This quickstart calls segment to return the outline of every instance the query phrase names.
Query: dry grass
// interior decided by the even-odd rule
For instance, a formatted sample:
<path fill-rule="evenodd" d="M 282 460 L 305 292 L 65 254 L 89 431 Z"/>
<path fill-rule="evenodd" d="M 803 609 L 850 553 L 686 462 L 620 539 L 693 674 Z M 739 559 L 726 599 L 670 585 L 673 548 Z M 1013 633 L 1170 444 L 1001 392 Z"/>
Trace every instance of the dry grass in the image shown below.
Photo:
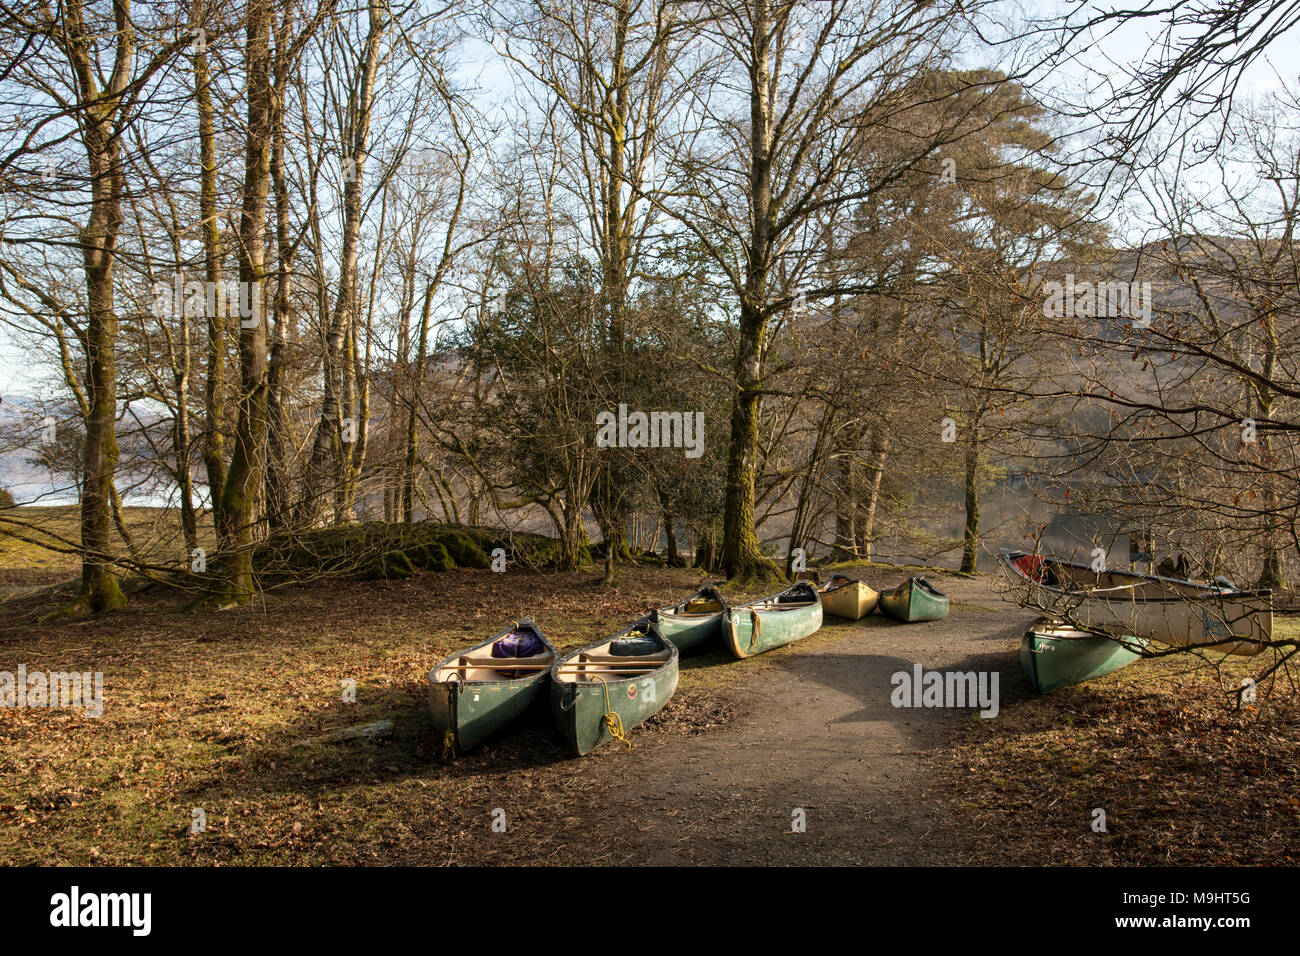
<path fill-rule="evenodd" d="M 1112 675 L 1005 707 L 996 720 L 972 720 L 956 748 L 933 754 L 941 786 L 932 794 L 973 828 L 967 855 L 969 862 L 1035 865 L 1289 865 L 1300 861 L 1300 701 L 1290 680 L 1281 678 L 1270 688 L 1260 688 L 1257 703 L 1238 712 L 1227 705 L 1227 694 L 1239 684 L 1247 663 L 1230 658 L 1221 673 L 1186 656 L 1138 662 Z M 1105 811 L 1106 833 L 1092 830 L 1097 807 Z"/>
<path fill-rule="evenodd" d="M 684 745 L 673 737 L 708 733 L 735 721 L 748 699 L 740 682 L 770 679 L 787 657 L 843 638 L 839 625 L 736 667 L 722 650 L 684 661 L 679 692 L 659 716 L 631 732 L 638 751 L 628 756 L 609 746 L 582 760 L 569 759 L 544 721 L 447 765 L 425 710 L 425 676 L 433 661 L 501 628 L 516 615 L 533 614 L 562 648 L 587 643 L 700 585 L 701 576 L 686 570 L 623 568 L 618 586 L 603 588 L 594 573 L 557 574 L 460 570 L 397 582 L 322 581 L 271 592 L 256 606 L 219 613 L 183 612 L 184 595 L 158 588 L 134 595 L 129 611 L 79 623 L 38 623 L 49 602 L 17 597 L 0 607 L 0 670 L 101 670 L 105 676 L 105 713 L 99 720 L 61 710 L 0 710 L 0 862 L 14 864 L 311 864 L 578 863 L 618 859 L 616 826 L 597 831 L 587 824 L 593 807 L 619 815 L 602 797 L 637 771 L 640 751 Z M 1242 714 L 1224 708 L 1222 690 L 1236 680 L 1170 660 L 1140 663 L 1096 682 L 1005 705 L 996 720 L 970 719 L 953 745 L 928 753 L 935 785 L 916 813 L 959 822 L 949 860 L 988 863 L 1294 863 L 1300 843 L 1300 713 L 1280 685 Z M 333 729 L 383 718 L 396 721 L 392 738 L 336 744 L 306 742 Z M 491 810 L 512 807 L 511 833 L 491 834 Z M 188 833 L 194 808 L 206 811 L 207 833 Z M 342 703 L 341 682 L 356 680 L 357 704 Z M 1096 807 L 1106 810 L 1108 833 L 1090 830 Z"/>
<path fill-rule="evenodd" d="M 53 585 L 77 576 L 80 570 L 79 558 L 73 553 L 67 553 L 66 541 L 80 541 L 80 512 L 76 506 L 25 506 L 0 511 L 0 599 L 23 594 L 33 587 Z M 183 552 L 178 509 L 130 507 L 123 510 L 125 524 L 136 556 L 147 563 L 174 566 L 187 559 Z M 211 551 L 214 545 L 214 533 L 209 519 L 205 516 L 199 520 L 199 544 Z M 114 545 L 125 555 L 131 552 L 118 535 Z"/>
<path fill-rule="evenodd" d="M 543 724 L 446 765 L 425 709 L 425 676 L 433 661 L 508 624 L 512 616 L 538 607 L 538 621 L 563 648 L 588 643 L 657 603 L 668 603 L 699 584 L 695 572 L 631 569 L 614 590 L 600 588 L 591 574 L 493 573 L 463 570 L 389 583 L 332 581 L 274 593 L 257 607 L 207 614 L 182 613 L 175 594 L 149 592 L 133 599 L 132 610 L 84 624 L 36 625 L 41 604 L 12 603 L 0 623 L 0 670 L 101 670 L 105 676 L 105 713 L 97 719 L 59 710 L 0 710 L 0 861 L 13 864 L 340 863 L 440 863 L 506 851 L 501 840 L 481 844 L 490 807 L 590 797 L 614 781 L 607 769 L 622 756 L 608 747 L 581 761 L 570 759 Z M 714 666 L 725 651 L 685 661 L 679 692 L 659 716 L 631 732 L 634 742 L 705 731 L 726 721 L 735 711 L 724 686 L 741 676 L 739 669 Z M 391 740 L 305 744 L 332 729 L 383 718 L 397 722 Z M 561 849 L 542 838 L 531 841 L 518 861 L 545 860 Z M 207 833 L 189 835 L 192 809 L 206 811 Z M 356 680 L 357 704 L 342 703 L 341 682 Z"/>

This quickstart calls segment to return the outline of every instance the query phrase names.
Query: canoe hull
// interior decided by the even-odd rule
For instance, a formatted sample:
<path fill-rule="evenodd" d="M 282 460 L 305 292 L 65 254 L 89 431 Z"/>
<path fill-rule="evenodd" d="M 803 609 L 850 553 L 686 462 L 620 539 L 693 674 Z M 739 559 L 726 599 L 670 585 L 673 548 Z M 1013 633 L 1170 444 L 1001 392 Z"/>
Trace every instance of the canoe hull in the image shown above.
<path fill-rule="evenodd" d="M 656 621 L 664 637 L 677 647 L 680 654 L 685 655 L 700 652 L 717 643 L 722 633 L 724 616 L 722 612 L 706 615 L 684 615 L 661 610 L 656 613 Z"/>
<path fill-rule="evenodd" d="M 438 680 L 437 676 L 441 670 L 476 652 L 489 653 L 494 642 L 519 627 L 527 627 L 540 638 L 552 662 L 559 655 L 539 628 L 530 620 L 525 619 L 489 639 L 445 659 L 432 668 L 429 675 L 429 710 L 440 738 L 451 745 L 453 752 L 463 753 L 510 729 L 541 706 L 549 678 L 546 668 L 515 678 L 502 677 L 498 680 Z M 503 668 L 512 659 L 501 658 Z"/>
<path fill-rule="evenodd" d="M 1138 638 L 1125 638 L 1123 642 L 1058 624 L 1040 623 L 1029 628 L 1022 640 L 1020 655 L 1022 666 L 1037 691 L 1044 693 L 1095 678 L 1122 668 L 1141 658 L 1140 649 L 1148 642 Z"/>
<path fill-rule="evenodd" d="M 606 719 L 606 687 L 600 683 L 564 684 L 553 682 L 551 686 L 551 711 L 562 740 L 575 755 L 583 756 L 613 739 Z M 627 680 L 607 680 L 609 710 L 618 715 L 625 734 L 660 710 L 674 694 L 678 683 L 678 666 L 675 660 L 652 674 Z"/>
<path fill-rule="evenodd" d="M 814 590 L 817 600 L 806 605 L 794 606 L 788 609 L 755 609 L 747 605 L 729 609 L 723 621 L 723 641 L 736 659 L 746 659 L 805 638 L 820 629 L 823 621 L 823 609 L 820 595 Z M 757 634 L 754 627 L 755 614 L 758 619 Z"/>
<path fill-rule="evenodd" d="M 538 675 L 497 683 L 471 684 L 448 682 L 432 684 L 430 690 L 430 714 L 441 738 L 450 730 L 453 734 L 454 747 L 458 753 L 473 749 L 509 729 L 531 713 L 543 699 L 547 682 L 547 671 L 541 671 Z"/>
<path fill-rule="evenodd" d="M 677 689 L 679 674 L 679 651 L 659 633 L 658 626 L 644 620 L 618 633 L 624 634 L 637 627 L 658 638 L 663 647 L 671 650 L 670 657 L 650 673 L 621 678 L 607 673 L 602 680 L 562 681 L 553 676 L 560 669 L 573 666 L 581 655 L 606 644 L 611 638 L 572 652 L 559 660 L 552 668 L 549 693 L 551 713 L 559 735 L 573 754 L 583 756 L 614 739 L 605 714 L 610 713 L 617 715 L 625 735 L 665 706 Z"/>
<path fill-rule="evenodd" d="M 856 581 L 849 585 L 822 592 L 822 600 L 824 613 L 850 620 L 858 620 L 872 613 L 877 609 L 880 599 L 880 594 L 861 581 Z"/>
<path fill-rule="evenodd" d="M 1002 552 L 1013 598 L 1022 605 L 1085 628 L 1102 630 L 1114 634 L 1129 634 L 1173 646 L 1207 646 L 1221 653 L 1250 657 L 1263 651 L 1271 633 L 1273 619 L 1270 592 L 1218 591 L 1189 582 L 1120 572 L 1109 572 L 1112 579 L 1132 580 L 1133 587 L 1114 586 L 1108 593 L 1066 590 L 1031 579 L 1013 562 L 1020 552 Z"/>
<path fill-rule="evenodd" d="M 950 602 L 947 597 L 927 589 L 921 585 L 913 578 L 894 589 L 880 593 L 879 606 L 882 613 L 904 622 L 913 622 L 939 620 L 946 618 L 950 610 Z"/>

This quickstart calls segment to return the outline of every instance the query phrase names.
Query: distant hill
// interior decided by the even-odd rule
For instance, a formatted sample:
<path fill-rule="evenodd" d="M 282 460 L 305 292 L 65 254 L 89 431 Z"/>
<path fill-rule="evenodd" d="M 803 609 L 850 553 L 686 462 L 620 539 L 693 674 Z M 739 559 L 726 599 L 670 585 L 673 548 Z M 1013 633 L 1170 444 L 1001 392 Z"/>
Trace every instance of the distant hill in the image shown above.
<path fill-rule="evenodd" d="M 53 475 L 46 467 L 29 460 L 37 457 L 43 422 L 47 415 L 56 418 L 64 417 L 67 413 L 50 404 L 25 395 L 6 394 L 0 397 L 0 487 L 9 490 L 18 505 L 65 505 L 78 503 L 79 497 L 73 475 L 56 471 Z M 117 484 L 125 506 L 162 506 L 168 504 L 168 489 L 152 487 L 156 484 L 148 475 L 118 474 Z M 206 496 L 206 488 L 201 486 L 195 491 Z"/>

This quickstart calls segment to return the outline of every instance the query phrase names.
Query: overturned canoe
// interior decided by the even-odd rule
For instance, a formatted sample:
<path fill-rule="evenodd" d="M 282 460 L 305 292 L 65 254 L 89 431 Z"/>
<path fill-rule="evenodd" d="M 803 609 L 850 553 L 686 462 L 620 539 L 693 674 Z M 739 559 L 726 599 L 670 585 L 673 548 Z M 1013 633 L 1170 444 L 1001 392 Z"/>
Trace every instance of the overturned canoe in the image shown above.
<path fill-rule="evenodd" d="M 702 650 L 720 640 L 723 624 L 723 617 L 729 606 L 715 586 L 707 586 L 699 589 L 678 605 L 657 609 L 650 614 L 651 622 L 657 624 L 662 635 L 677 647 L 682 655 Z"/>
<path fill-rule="evenodd" d="M 1272 616 L 1271 590 L 1243 591 L 1224 581 L 1202 583 L 1120 570 L 1095 571 L 1087 564 L 1006 549 L 1000 553 L 1013 597 L 1018 603 L 1079 627 L 1115 635 L 1130 635 L 1174 646 L 1202 646 L 1227 654 L 1248 656 L 1260 653 L 1271 638 Z"/>
<path fill-rule="evenodd" d="M 524 619 L 486 640 L 439 662 L 430 672 L 430 709 L 434 723 L 443 737 L 444 755 L 468 751 L 525 716 L 542 698 L 548 679 L 548 672 L 559 654 L 532 619 Z M 515 656 L 521 649 L 527 656 Z"/>
<path fill-rule="evenodd" d="M 1112 638 L 1105 635 L 1079 629 L 1058 621 L 1044 619 L 1031 626 L 1022 639 L 1020 655 L 1022 666 L 1035 688 L 1041 693 L 1088 680 L 1117 670 L 1139 659 L 1147 640 L 1130 636 Z"/>
<path fill-rule="evenodd" d="M 882 592 L 879 598 L 879 609 L 890 617 L 907 622 L 938 620 L 947 617 L 950 607 L 949 598 L 922 577 L 914 576 L 894 589 Z"/>
<path fill-rule="evenodd" d="M 819 587 L 825 613 L 851 620 L 857 620 L 875 611 L 879 602 L 880 594 L 861 581 L 850 578 L 844 575 L 836 575 Z"/>
<path fill-rule="evenodd" d="M 730 608 L 724 615 L 723 640 L 736 659 L 748 658 L 809 636 L 821 627 L 823 616 L 821 597 L 814 583 L 800 582 L 783 591 L 750 603 Z"/>
<path fill-rule="evenodd" d="M 617 739 L 627 744 L 626 733 L 661 709 L 677 688 L 679 651 L 647 616 L 609 638 L 567 654 L 551 667 L 551 710 L 557 729 L 566 744 L 578 757 L 587 754 L 606 741 Z"/>

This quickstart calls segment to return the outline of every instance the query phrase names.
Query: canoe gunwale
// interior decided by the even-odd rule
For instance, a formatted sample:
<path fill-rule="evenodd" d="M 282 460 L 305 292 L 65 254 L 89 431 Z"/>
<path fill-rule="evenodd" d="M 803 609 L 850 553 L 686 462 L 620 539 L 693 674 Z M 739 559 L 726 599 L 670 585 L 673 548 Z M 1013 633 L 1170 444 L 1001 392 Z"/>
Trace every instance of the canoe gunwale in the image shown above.
<path fill-rule="evenodd" d="M 1064 621 L 1048 619 L 1043 619 L 1032 624 L 1026 631 L 1026 637 L 1031 634 L 1041 641 L 1086 643 L 1098 639 L 1108 640 L 1126 649 L 1133 650 L 1144 648 L 1150 643 L 1149 639 L 1141 638 L 1134 635 L 1117 635 L 1095 627 L 1083 627 Z M 1068 631 L 1073 633 L 1055 633 L 1060 631 Z"/>
<path fill-rule="evenodd" d="M 1021 639 L 1020 660 L 1027 677 L 1040 694 L 1085 682 L 1115 672 L 1141 659 L 1151 641 L 1131 635 L 1114 635 L 1080 627 L 1050 617 L 1040 619 L 1029 626 Z"/>
<path fill-rule="evenodd" d="M 825 613 L 844 619 L 857 621 L 878 611 L 881 593 L 861 579 L 855 579 L 842 574 L 837 574 L 818 586 Z"/>
<path fill-rule="evenodd" d="M 914 586 L 920 588 L 931 596 L 945 600 L 949 600 L 948 595 L 940 591 L 930 582 L 923 576 L 913 576 L 911 580 Z"/>
<path fill-rule="evenodd" d="M 920 575 L 913 575 L 895 587 L 880 592 L 879 609 L 886 616 L 903 623 L 922 623 L 946 619 L 951 611 L 951 598 Z"/>
<path fill-rule="evenodd" d="M 428 682 L 433 686 L 457 684 L 471 686 L 502 684 L 520 685 L 549 675 L 549 668 L 513 677 L 503 677 L 480 680 L 467 680 L 458 674 L 442 680 L 435 679 L 435 675 L 444 668 L 454 666 L 458 660 L 484 648 L 489 648 L 498 640 L 517 630 L 524 629 L 532 631 L 541 641 L 552 658 L 552 665 L 560 656 L 559 652 L 532 618 L 522 618 L 486 640 L 444 658 L 432 667 L 428 675 Z M 500 658 L 501 669 L 509 669 L 513 665 L 530 659 L 510 658 Z"/>
<path fill-rule="evenodd" d="M 445 680 L 434 679 L 441 669 L 452 666 L 460 659 L 492 646 L 496 641 L 515 631 L 528 630 L 537 636 L 553 660 L 559 658 L 559 652 L 532 618 L 522 618 L 486 640 L 446 657 L 431 669 L 428 676 L 429 705 L 435 726 L 444 734 L 444 760 L 466 749 L 473 749 L 506 730 L 523 718 L 530 708 L 543 699 L 550 672 L 548 667 L 521 673 L 513 677 L 502 676 L 480 680 L 466 680 L 463 673 L 454 670 Z M 500 658 L 500 669 L 508 669 L 525 658 Z M 472 699 L 471 712 L 465 712 L 464 699 Z M 484 696 L 484 704 L 478 705 L 480 696 Z"/>

